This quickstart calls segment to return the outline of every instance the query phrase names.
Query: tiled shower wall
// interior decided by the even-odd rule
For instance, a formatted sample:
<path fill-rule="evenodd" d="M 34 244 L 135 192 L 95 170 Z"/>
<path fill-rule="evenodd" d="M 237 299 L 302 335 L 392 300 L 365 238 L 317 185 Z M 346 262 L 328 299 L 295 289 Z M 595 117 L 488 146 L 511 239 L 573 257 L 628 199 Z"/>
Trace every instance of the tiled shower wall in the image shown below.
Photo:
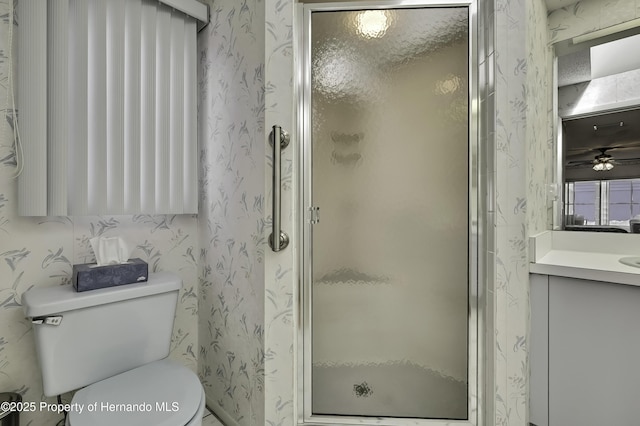
<path fill-rule="evenodd" d="M 24 401 L 37 402 L 44 400 L 40 372 L 37 364 L 31 325 L 24 317 L 21 304 L 21 293 L 32 287 L 65 284 L 70 284 L 72 264 L 90 262 L 94 259 L 88 240 L 95 236 L 122 236 L 135 248 L 132 255 L 147 261 L 151 271 L 168 270 L 177 272 L 183 278 L 171 348 L 171 357 L 180 360 L 195 371 L 198 351 L 197 340 L 197 224 L 195 215 L 163 216 L 55 217 L 26 218 L 17 215 L 17 182 L 13 177 L 16 171 L 11 120 L 11 114 L 4 115 L 0 123 L 0 358 L 0 392 L 20 392 Z M 10 13 L 10 2 L 0 0 L 0 109 L 11 112 L 12 106 L 6 104 L 9 66 L 9 31 L 14 20 Z M 55 424 L 63 416 L 44 411 L 22 413 L 21 424 L 35 426 Z M 16 39 L 14 31 L 14 55 Z M 70 394 L 62 399 L 69 400 Z"/>

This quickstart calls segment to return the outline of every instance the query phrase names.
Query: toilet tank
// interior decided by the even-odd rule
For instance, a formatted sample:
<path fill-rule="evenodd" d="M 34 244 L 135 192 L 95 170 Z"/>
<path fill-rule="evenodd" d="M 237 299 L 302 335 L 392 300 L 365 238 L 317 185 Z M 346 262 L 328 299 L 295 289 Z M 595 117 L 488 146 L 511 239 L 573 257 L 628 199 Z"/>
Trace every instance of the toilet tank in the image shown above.
<path fill-rule="evenodd" d="M 53 396 L 82 387 L 151 362 L 168 357 L 178 296 L 182 281 L 176 274 L 169 272 L 149 274 L 147 282 L 76 293 L 71 285 L 31 289 L 24 293 L 22 299 L 25 315 L 32 319 L 37 354 L 41 370 L 45 396 Z"/>

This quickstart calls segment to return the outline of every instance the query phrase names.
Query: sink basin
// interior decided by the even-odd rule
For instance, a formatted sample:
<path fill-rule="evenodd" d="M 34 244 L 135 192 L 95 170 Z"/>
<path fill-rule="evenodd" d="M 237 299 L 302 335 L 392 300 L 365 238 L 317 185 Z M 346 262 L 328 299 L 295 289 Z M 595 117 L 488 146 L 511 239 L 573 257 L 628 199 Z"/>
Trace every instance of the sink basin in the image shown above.
<path fill-rule="evenodd" d="M 633 256 L 631 257 L 624 257 L 619 259 L 619 262 L 626 265 L 640 268 L 640 256 Z"/>

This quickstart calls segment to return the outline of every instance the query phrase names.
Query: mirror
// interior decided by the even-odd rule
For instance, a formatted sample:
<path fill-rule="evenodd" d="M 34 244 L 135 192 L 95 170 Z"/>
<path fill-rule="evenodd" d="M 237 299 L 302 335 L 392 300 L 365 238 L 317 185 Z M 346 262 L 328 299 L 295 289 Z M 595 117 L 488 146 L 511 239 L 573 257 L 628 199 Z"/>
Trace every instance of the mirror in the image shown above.
<path fill-rule="evenodd" d="M 638 27 L 592 39 L 589 34 L 554 44 L 556 59 L 556 82 L 555 101 L 557 116 L 556 128 L 557 142 L 557 176 L 562 188 L 561 223 L 554 226 L 565 230 L 640 233 L 640 56 L 634 53 L 640 51 L 640 29 Z"/>

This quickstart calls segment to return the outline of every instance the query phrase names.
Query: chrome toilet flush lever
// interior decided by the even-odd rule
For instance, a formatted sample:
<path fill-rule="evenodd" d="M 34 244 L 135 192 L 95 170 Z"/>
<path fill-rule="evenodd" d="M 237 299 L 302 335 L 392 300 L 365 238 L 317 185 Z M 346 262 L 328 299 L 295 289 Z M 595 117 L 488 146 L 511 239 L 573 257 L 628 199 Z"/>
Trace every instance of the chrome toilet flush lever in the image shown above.
<path fill-rule="evenodd" d="M 63 316 L 59 315 L 54 315 L 56 316 L 36 317 L 32 318 L 32 324 L 39 325 L 44 324 L 57 326 L 61 324 Z"/>

